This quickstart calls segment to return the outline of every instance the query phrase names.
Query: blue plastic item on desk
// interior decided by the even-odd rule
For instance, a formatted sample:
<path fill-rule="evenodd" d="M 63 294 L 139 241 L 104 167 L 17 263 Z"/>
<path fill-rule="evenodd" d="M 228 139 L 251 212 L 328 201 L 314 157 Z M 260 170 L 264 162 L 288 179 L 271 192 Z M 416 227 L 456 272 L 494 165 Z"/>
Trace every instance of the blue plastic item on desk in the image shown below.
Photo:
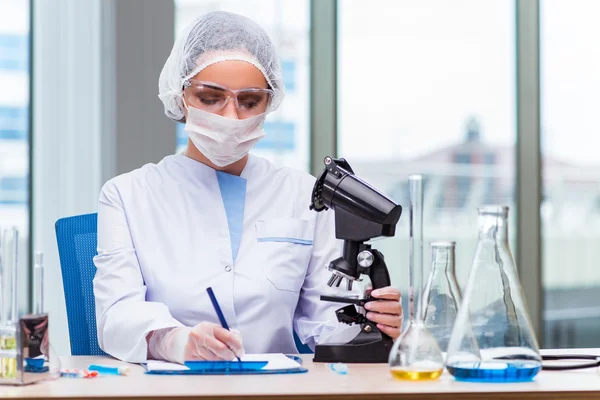
<path fill-rule="evenodd" d="M 297 362 L 300 366 L 286 369 L 262 369 L 269 363 L 265 361 L 188 361 L 184 363 L 184 366 L 190 369 L 182 369 L 172 370 L 168 369 L 160 370 L 147 370 L 145 374 L 162 375 L 247 375 L 270 374 L 292 374 L 309 372 L 307 369 L 302 367 L 302 358 L 292 355 L 285 355 L 289 358 Z M 147 363 L 142 365 L 147 369 Z"/>
<path fill-rule="evenodd" d="M 33 373 L 43 373 L 48 371 L 49 367 L 45 364 L 46 360 L 43 358 L 25 358 L 25 361 L 24 372 Z"/>
<path fill-rule="evenodd" d="M 308 370 L 304 368 L 293 368 L 295 369 L 277 370 L 266 370 L 262 369 L 248 370 L 237 370 L 233 369 L 227 370 L 212 370 L 208 369 L 204 370 L 183 370 L 171 371 L 167 370 L 163 371 L 147 371 L 146 374 L 155 375 L 256 375 L 279 374 L 295 374 L 308 372 Z"/>
<path fill-rule="evenodd" d="M 327 363 L 327 368 L 336 373 L 340 375 L 345 375 L 347 374 L 349 369 L 347 364 L 343 363 Z"/>
<path fill-rule="evenodd" d="M 88 366 L 88 371 L 96 371 L 101 374 L 108 375 L 126 375 L 130 373 L 130 368 L 126 366 L 118 366 L 104 365 L 92 364 Z"/>
<path fill-rule="evenodd" d="M 228 371 L 243 372 L 259 370 L 268 365 L 268 361 L 188 361 L 183 364 L 192 371 L 201 371 L 230 372 Z"/>

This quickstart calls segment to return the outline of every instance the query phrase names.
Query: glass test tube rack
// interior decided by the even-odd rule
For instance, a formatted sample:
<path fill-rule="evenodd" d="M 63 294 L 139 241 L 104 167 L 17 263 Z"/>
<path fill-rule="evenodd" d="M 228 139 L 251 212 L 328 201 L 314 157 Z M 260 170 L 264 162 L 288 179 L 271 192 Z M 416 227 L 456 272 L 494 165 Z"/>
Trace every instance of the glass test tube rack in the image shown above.
<path fill-rule="evenodd" d="M 43 312 L 43 305 L 37 304 L 43 297 L 43 287 L 42 258 L 41 253 L 36 254 L 36 272 L 35 276 L 36 302 L 34 313 L 19 316 L 18 299 L 18 241 L 19 237 L 17 228 L 11 228 L 0 232 L 0 385 L 25 385 L 46 380 L 54 377 L 54 372 L 51 367 L 52 361 L 49 337 L 49 321 L 48 314 Z"/>
<path fill-rule="evenodd" d="M 0 325 L 0 385 L 25 385 L 46 380 L 52 378 L 49 338 L 48 314 L 28 314 L 19 318 L 17 322 Z"/>

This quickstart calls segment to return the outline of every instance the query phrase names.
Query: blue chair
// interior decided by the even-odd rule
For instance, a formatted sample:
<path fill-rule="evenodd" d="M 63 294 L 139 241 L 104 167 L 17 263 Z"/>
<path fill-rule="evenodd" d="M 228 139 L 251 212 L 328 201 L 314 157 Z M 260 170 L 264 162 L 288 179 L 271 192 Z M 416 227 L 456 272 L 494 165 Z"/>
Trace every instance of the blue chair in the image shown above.
<path fill-rule="evenodd" d="M 60 219 L 56 222 L 55 228 L 62 275 L 70 339 L 71 355 L 107 355 L 99 347 L 96 328 L 95 303 L 93 291 L 93 280 L 96 269 L 92 259 L 97 253 L 97 214 L 87 214 Z"/>
<path fill-rule="evenodd" d="M 313 352 L 308 345 L 303 344 L 300 340 L 296 333 L 294 331 L 294 340 L 299 353 L 302 354 L 312 354 Z"/>
<path fill-rule="evenodd" d="M 63 283 L 70 338 L 71 351 L 72 355 L 107 355 L 100 348 L 98 344 L 93 287 L 93 280 L 96 269 L 92 259 L 97 253 L 97 213 L 63 218 L 58 220 L 55 226 Z M 309 354 L 313 351 L 301 342 L 294 332 L 294 338 L 299 354 Z"/>

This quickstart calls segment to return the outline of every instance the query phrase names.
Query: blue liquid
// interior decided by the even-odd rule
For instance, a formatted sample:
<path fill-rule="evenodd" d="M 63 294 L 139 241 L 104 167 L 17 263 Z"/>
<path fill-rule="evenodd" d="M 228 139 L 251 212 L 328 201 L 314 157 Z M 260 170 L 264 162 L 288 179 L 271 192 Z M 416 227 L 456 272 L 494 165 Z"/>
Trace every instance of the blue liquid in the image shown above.
<path fill-rule="evenodd" d="M 530 381 L 538 374 L 541 369 L 541 364 L 529 361 L 514 361 L 510 362 L 498 361 L 490 361 L 488 362 L 460 362 L 451 364 L 446 367 L 449 373 L 453 375 L 457 380 L 473 382 L 523 382 Z"/>

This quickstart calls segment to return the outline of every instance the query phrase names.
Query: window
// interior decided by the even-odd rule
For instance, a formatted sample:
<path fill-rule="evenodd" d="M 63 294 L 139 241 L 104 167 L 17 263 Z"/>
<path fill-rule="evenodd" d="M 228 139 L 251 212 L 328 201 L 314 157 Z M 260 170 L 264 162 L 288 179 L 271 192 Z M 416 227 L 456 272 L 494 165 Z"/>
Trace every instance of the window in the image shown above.
<path fill-rule="evenodd" d="M 435 0 L 415 2 L 392 0 L 338 0 L 338 102 L 338 156 L 346 158 L 358 175 L 392 197 L 404 207 L 408 202 L 407 180 L 410 173 L 422 173 L 425 178 L 424 230 L 425 274 L 429 269 L 429 242 L 433 240 L 457 240 L 457 278 L 464 289 L 477 241 L 477 207 L 485 203 L 499 203 L 511 207 L 510 231 L 513 250 L 515 241 L 514 217 L 515 78 L 515 2 L 500 0 L 487 1 L 465 0 L 458 2 Z M 375 242 L 374 246 L 384 253 L 392 275 L 392 283 L 406 293 L 408 285 L 408 208 L 406 207 L 395 238 Z"/>
<path fill-rule="evenodd" d="M 597 43 L 600 32 L 597 17 L 600 13 L 600 2 L 593 0 L 545 0 L 540 2 L 541 135 L 543 171 L 542 179 L 544 199 L 541 211 L 542 227 L 543 270 L 545 345 L 550 348 L 595 346 L 600 333 L 600 307 L 597 302 L 600 289 L 600 270 L 597 265 L 600 254 L 600 159 L 598 155 L 600 123 L 600 48 Z"/>
<path fill-rule="evenodd" d="M 234 12 L 251 18 L 266 30 L 278 48 L 283 71 L 286 97 L 279 109 L 268 116 L 264 127 L 267 135 L 255 147 L 252 152 L 271 160 L 276 164 L 285 165 L 308 171 L 309 165 L 309 34 L 310 27 L 309 16 L 309 0 L 288 1 L 284 0 L 176 0 L 176 31 L 180 32 L 185 26 L 197 17 L 210 11 L 221 10 Z M 182 151 L 187 144 L 187 137 L 182 124 L 177 124 L 177 151 Z"/>
<path fill-rule="evenodd" d="M 28 131 L 27 127 L 28 123 L 28 108 L 24 106 L 0 106 L 0 139 L 9 140 L 20 140 L 22 141 L 27 139 Z"/>
<path fill-rule="evenodd" d="M 19 246 L 20 252 L 19 267 L 22 274 L 27 274 L 29 261 L 28 253 L 29 233 L 29 65 L 30 48 L 29 43 L 29 0 L 5 0 L 0 3 L 0 231 L 13 225 L 19 229 L 20 241 Z M 27 305 L 27 290 L 23 290 L 23 295 L 20 301 L 22 308 Z M 28 282 L 20 276 L 23 287 L 27 288 Z"/>

